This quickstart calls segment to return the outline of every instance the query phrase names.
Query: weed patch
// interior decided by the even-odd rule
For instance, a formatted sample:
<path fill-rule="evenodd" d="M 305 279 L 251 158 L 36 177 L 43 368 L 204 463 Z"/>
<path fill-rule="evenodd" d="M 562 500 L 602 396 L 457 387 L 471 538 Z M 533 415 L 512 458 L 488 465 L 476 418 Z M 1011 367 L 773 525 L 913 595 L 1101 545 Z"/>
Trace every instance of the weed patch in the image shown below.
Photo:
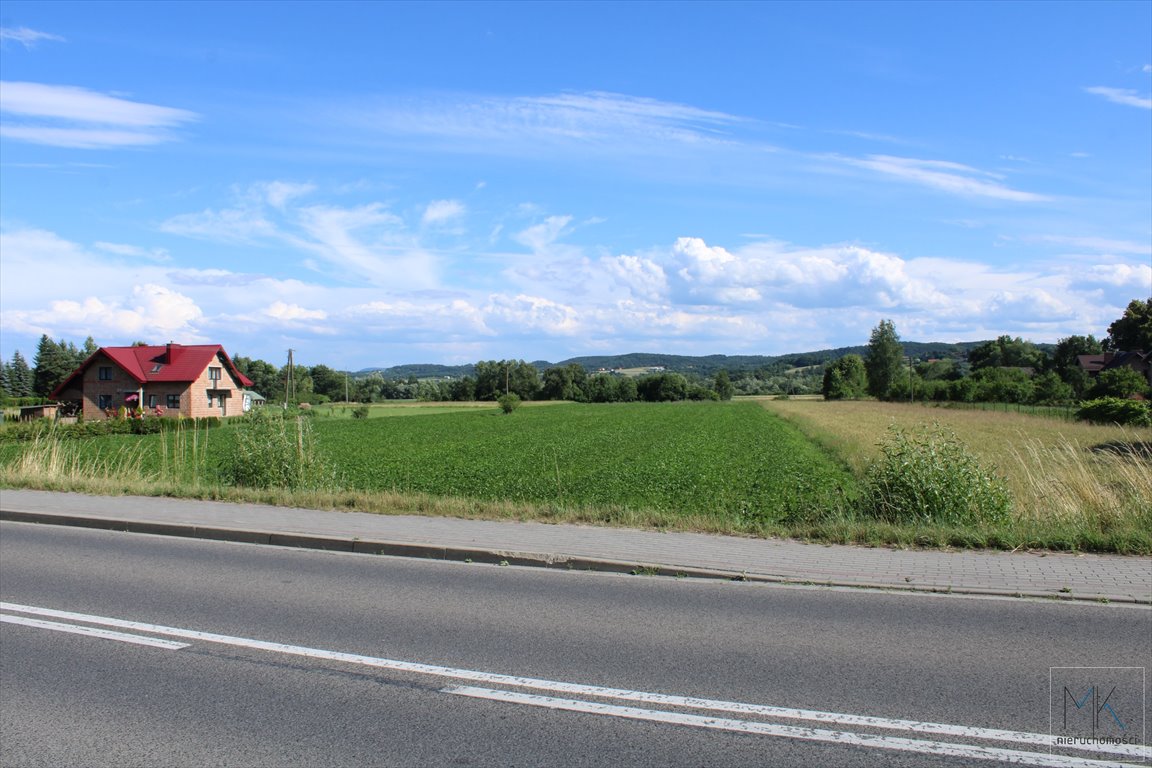
<path fill-rule="evenodd" d="M 957 526 L 1006 523 L 1011 517 L 1012 500 L 1001 478 L 983 466 L 953 432 L 937 425 L 931 429 L 909 431 L 895 426 L 889 429 L 889 437 L 881 446 L 881 458 L 871 465 L 866 474 L 866 485 L 862 500 L 862 513 L 878 520 L 901 524 L 943 524 Z"/>

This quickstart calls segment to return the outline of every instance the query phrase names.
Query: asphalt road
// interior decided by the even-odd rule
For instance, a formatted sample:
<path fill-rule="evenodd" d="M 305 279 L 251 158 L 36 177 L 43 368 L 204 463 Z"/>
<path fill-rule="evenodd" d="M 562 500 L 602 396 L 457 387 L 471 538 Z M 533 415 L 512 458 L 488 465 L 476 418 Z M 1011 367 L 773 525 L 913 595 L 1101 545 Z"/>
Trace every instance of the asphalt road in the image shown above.
<path fill-rule="evenodd" d="M 791 766 L 993 765 L 1023 758 L 1024 764 L 1068 765 L 1046 745 L 986 730 L 1050 734 L 1052 667 L 1147 667 L 1152 659 L 1152 611 L 1139 607 L 781 587 L 422 561 L 7 523 L 0 537 L 0 764 L 7 766 L 472 766 L 484 765 Z M 1120 691 L 1115 709 L 1132 728 L 1145 717 Z M 1137 763 L 1140 755 L 1074 754 Z"/>

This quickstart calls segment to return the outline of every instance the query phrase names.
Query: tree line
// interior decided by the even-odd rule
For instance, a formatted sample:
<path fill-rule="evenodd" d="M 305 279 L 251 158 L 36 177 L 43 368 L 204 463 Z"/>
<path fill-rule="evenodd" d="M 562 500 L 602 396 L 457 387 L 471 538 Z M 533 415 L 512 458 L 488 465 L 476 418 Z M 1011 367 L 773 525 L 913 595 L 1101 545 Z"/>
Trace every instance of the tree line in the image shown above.
<path fill-rule="evenodd" d="M 1120 318 L 1110 325 L 1105 339 L 1076 335 L 1060 339 L 1050 353 L 1019 337 L 1003 336 L 971 349 L 965 359 L 917 360 L 905 355 L 894 323 L 884 319 L 872 330 L 865 355 L 848 354 L 825 366 L 821 391 L 826 399 L 855 399 L 867 396 L 896 401 L 916 400 L 1061 405 L 1102 398 L 1152 397 L 1147 377 L 1127 365 L 1115 367 L 1092 376 L 1078 363 L 1078 356 L 1112 352 L 1152 351 L 1152 297 L 1147 301 L 1133 300 Z"/>
<path fill-rule="evenodd" d="M 77 368 L 85 360 L 99 348 L 91 336 L 87 337 L 81 346 L 77 347 L 74 343 L 63 341 L 58 342 L 42 334 L 31 365 L 19 350 L 15 351 L 10 360 L 0 365 L 0 392 L 6 400 L 43 400 Z"/>
<path fill-rule="evenodd" d="M 273 402 L 282 401 L 285 391 L 294 390 L 298 400 L 319 403 L 332 401 L 375 402 L 386 400 L 459 401 L 496 401 L 502 395 L 515 394 L 522 400 L 568 400 L 599 403 L 614 402 L 730 399 L 735 391 L 728 373 L 722 370 L 710 379 L 689 378 L 679 373 L 660 372 L 634 378 L 610 373 L 590 373 L 578 364 L 551 367 L 543 371 L 525 360 L 488 360 L 475 363 L 472 375 L 448 378 L 386 378 L 378 373 L 355 377 L 324 366 L 295 366 L 290 375 L 286 366 L 279 369 L 261 360 L 237 356 L 232 359 L 241 371 L 253 381 L 253 388 Z M 290 379 L 294 386 L 286 388 Z"/>

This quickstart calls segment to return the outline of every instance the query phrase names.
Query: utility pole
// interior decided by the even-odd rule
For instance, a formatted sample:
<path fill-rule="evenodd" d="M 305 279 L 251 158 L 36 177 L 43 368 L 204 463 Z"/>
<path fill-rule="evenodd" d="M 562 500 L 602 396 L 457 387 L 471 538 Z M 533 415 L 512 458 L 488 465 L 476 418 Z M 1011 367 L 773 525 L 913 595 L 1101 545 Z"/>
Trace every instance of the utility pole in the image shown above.
<path fill-rule="evenodd" d="M 295 399 L 295 380 L 294 376 L 293 349 L 288 349 L 287 376 L 285 387 L 285 399 L 284 408 L 287 409 L 289 401 Z"/>
<path fill-rule="evenodd" d="M 914 402 L 914 380 L 913 376 L 914 374 L 913 359 L 910 353 L 908 357 L 909 365 L 909 401 L 910 403 Z"/>

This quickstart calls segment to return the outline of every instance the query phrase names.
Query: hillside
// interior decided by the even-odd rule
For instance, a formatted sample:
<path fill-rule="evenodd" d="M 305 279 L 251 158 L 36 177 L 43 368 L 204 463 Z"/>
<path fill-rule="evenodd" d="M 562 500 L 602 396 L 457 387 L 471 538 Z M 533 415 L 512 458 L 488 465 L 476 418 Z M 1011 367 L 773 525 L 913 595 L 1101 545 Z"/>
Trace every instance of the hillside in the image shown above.
<path fill-rule="evenodd" d="M 668 371 L 710 376 L 721 370 L 726 370 L 732 373 L 774 368 L 783 369 L 821 365 L 849 354 L 866 355 L 867 345 L 856 346 L 771 356 L 753 355 L 724 355 L 690 356 L 640 352 L 616 355 L 580 356 L 553 363 L 541 360 L 531 363 L 542 371 L 550 367 L 576 364 L 588 371 L 661 367 Z M 434 364 L 405 364 L 384 368 L 369 368 L 358 371 L 355 375 L 362 376 L 377 374 L 389 379 L 464 377 L 474 375 L 475 368 L 473 364 L 454 366 Z M 970 350 L 988 341 L 954 342 L 901 342 L 905 353 L 919 360 L 957 358 L 963 358 Z"/>

